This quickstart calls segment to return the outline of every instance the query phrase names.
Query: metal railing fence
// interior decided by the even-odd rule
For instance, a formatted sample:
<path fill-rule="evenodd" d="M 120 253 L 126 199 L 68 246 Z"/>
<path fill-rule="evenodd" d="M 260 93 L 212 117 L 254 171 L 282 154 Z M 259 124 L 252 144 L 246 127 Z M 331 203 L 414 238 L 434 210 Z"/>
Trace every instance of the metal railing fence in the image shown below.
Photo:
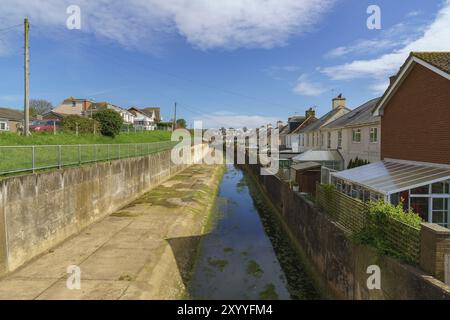
<path fill-rule="evenodd" d="M 170 149 L 177 143 L 170 141 L 164 141 L 160 142 L 131 144 L 91 144 L 69 145 L 40 145 L 18 146 L 0 146 L 0 175 L 39 170 L 53 168 L 61 168 L 65 166 L 72 166 L 101 161 L 105 161 L 126 158 L 144 156 Z"/>

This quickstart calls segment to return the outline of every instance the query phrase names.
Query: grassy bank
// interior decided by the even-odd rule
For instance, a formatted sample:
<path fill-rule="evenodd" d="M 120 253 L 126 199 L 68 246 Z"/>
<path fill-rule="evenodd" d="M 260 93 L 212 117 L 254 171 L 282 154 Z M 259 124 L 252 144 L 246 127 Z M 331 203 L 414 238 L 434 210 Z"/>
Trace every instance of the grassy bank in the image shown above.
<path fill-rule="evenodd" d="M 38 170 L 66 166 L 78 165 L 87 163 L 139 156 L 143 156 L 171 148 L 175 144 L 170 142 L 170 132 L 164 131 L 151 131 L 135 133 L 124 133 L 113 138 L 90 134 L 77 136 L 73 134 L 59 134 L 41 133 L 26 137 L 10 133 L 0 133 L 0 174 L 9 174 L 28 171 L 33 169 Z"/>
<path fill-rule="evenodd" d="M 23 136 L 13 133 L 0 133 L 0 146 L 32 145 L 67 145 L 90 144 L 117 144 L 140 143 L 147 143 L 170 140 L 171 136 L 171 132 L 167 131 L 147 131 L 145 132 L 138 132 L 122 133 L 114 138 L 107 137 L 101 135 L 87 134 L 76 136 L 75 134 L 67 133 L 58 133 L 55 135 L 52 133 L 34 133 L 28 137 Z"/>

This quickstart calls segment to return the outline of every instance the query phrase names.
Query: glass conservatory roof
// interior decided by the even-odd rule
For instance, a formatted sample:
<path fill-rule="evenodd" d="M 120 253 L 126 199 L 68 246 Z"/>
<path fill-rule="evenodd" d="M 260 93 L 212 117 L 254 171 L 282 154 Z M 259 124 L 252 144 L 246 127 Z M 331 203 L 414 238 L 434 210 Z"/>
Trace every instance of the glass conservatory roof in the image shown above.
<path fill-rule="evenodd" d="M 343 160 L 341 155 L 340 155 L 338 151 L 334 150 L 309 150 L 293 158 L 294 161 L 299 161 L 303 162 L 310 161 L 341 161 Z"/>
<path fill-rule="evenodd" d="M 403 162 L 392 160 L 386 160 L 371 164 L 343 171 L 331 173 L 333 177 L 344 180 L 348 182 L 360 185 L 374 191 L 387 195 L 433 183 L 445 180 L 450 179 L 450 168 L 441 167 L 412 162 Z"/>

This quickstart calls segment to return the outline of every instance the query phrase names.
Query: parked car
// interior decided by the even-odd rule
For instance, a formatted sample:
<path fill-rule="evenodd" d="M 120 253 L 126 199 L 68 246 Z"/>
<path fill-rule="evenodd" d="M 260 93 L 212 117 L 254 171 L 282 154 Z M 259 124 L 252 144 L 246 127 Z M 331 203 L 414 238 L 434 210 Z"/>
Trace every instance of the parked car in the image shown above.
<path fill-rule="evenodd" d="M 30 126 L 30 130 L 36 132 L 53 132 L 55 128 L 57 131 L 61 126 L 61 121 L 59 120 L 36 120 L 32 122 Z"/>

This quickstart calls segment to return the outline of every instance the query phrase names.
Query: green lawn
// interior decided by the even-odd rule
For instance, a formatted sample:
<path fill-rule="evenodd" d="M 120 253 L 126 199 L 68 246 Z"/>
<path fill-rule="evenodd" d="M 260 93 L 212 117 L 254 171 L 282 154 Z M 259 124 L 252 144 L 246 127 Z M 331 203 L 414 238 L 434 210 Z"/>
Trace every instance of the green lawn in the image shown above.
<path fill-rule="evenodd" d="M 63 133 L 58 133 L 54 135 L 51 133 L 34 133 L 28 137 L 21 136 L 14 133 L 0 133 L 0 146 L 27 145 L 67 145 L 90 144 L 114 144 L 137 143 L 145 143 L 170 140 L 171 136 L 171 132 L 167 131 L 147 131 L 145 132 L 138 132 L 122 133 L 114 138 L 107 137 L 99 135 L 88 134 L 76 136 L 75 134 Z"/>
<path fill-rule="evenodd" d="M 33 169 L 33 150 L 34 152 L 34 168 L 38 170 L 42 169 L 62 166 L 77 165 L 90 162 L 101 161 L 145 155 L 169 149 L 176 143 L 170 142 L 170 137 L 171 133 L 166 131 L 151 131 L 153 132 L 127 133 L 121 134 L 114 139 L 97 135 L 82 135 L 78 136 L 70 134 L 59 134 L 55 135 L 42 133 L 34 134 L 30 137 L 24 137 L 9 133 L 4 133 L 0 134 L 0 175 L 6 173 L 27 171 Z"/>

